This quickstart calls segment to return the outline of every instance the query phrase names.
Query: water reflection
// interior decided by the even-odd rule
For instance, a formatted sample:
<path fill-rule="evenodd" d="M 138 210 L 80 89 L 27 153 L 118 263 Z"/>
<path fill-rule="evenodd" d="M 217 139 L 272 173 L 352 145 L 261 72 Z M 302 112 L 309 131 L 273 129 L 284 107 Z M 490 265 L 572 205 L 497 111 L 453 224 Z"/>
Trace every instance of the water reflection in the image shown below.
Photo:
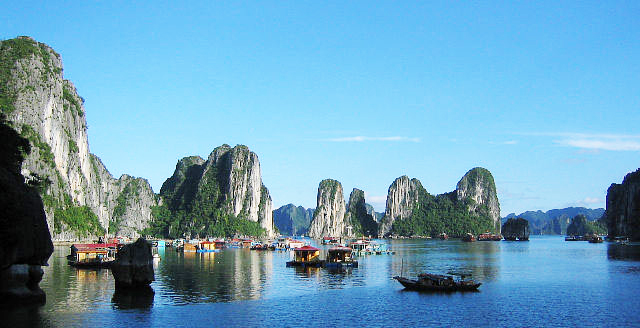
<path fill-rule="evenodd" d="M 461 275 L 470 276 L 477 280 L 484 281 L 489 281 L 497 279 L 499 272 L 502 246 L 502 242 L 477 242 L 469 243 L 456 240 L 400 240 L 392 242 L 392 247 L 396 251 L 396 255 L 390 263 L 388 270 L 391 276 L 400 275 L 408 277 L 414 277 L 421 273 L 426 272 L 440 274 Z"/>
<path fill-rule="evenodd" d="M 621 260 L 636 261 L 640 260 L 640 245 L 632 245 L 617 243 L 609 243 L 607 246 L 607 255 L 608 259 L 613 260 Z"/>
<path fill-rule="evenodd" d="M 153 306 L 155 291 L 149 286 L 132 289 L 116 289 L 114 292 L 111 300 L 114 308 L 122 310 L 133 309 L 149 309 Z"/>
<path fill-rule="evenodd" d="M 273 252 L 259 252 L 246 249 L 233 249 L 215 253 L 172 253 L 168 250 L 157 270 L 157 276 L 162 277 L 160 285 L 163 297 L 169 297 L 172 303 L 182 304 L 204 302 L 226 302 L 238 300 L 259 299 L 265 285 L 271 277 Z"/>
<path fill-rule="evenodd" d="M 44 273 L 40 286 L 47 293 L 47 306 L 66 311 L 84 312 L 94 307 L 94 304 L 110 298 L 112 294 L 114 283 L 110 271 L 106 269 L 77 269 L 68 265 L 66 257 L 69 253 L 69 247 L 55 247 L 54 252 L 48 262 L 49 266 L 43 267 Z"/>

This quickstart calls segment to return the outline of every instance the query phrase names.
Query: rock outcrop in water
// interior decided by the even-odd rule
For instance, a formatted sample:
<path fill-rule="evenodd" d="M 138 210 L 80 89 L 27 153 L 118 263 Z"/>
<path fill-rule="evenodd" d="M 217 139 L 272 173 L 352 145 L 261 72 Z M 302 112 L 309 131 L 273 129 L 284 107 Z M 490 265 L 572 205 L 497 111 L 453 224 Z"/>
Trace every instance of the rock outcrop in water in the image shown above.
<path fill-rule="evenodd" d="M 364 191 L 354 188 L 350 195 L 346 214 L 345 221 L 352 226 L 352 234 L 356 236 L 377 236 L 378 225 L 371 214 L 368 212 L 365 201 L 365 196 Z"/>
<path fill-rule="evenodd" d="M 589 221 L 586 216 L 580 214 L 574 217 L 571 222 L 567 227 L 566 232 L 567 235 L 580 236 L 591 235 L 595 234 L 602 235 L 607 233 L 606 225 L 599 220 L 595 221 Z"/>
<path fill-rule="evenodd" d="M 391 231 L 392 226 L 394 221 L 400 219 L 400 220 L 405 219 L 411 216 L 414 207 L 418 202 L 419 189 L 424 189 L 418 179 L 410 179 L 406 176 L 401 176 L 392 183 L 389 188 L 387 197 L 385 214 L 380 224 L 379 234 L 383 236 L 388 235 Z"/>
<path fill-rule="evenodd" d="M 29 180 L 42 180 L 41 196 L 44 202 L 48 226 L 53 233 L 53 240 L 69 240 L 92 239 L 105 233 L 136 237 L 140 229 L 146 227 L 151 217 L 151 206 L 158 204 L 147 180 L 124 175 L 119 179 L 114 179 L 97 156 L 89 152 L 84 104 L 84 100 L 78 95 L 73 84 L 64 78 L 61 57 L 53 49 L 28 37 L 20 37 L 0 42 L 0 106 L 13 128 L 30 142 L 32 150 L 22 165 L 22 174 Z"/>
<path fill-rule="evenodd" d="M 45 266 L 53 250 L 53 246 L 44 210 L 43 204 L 37 189 L 42 187 L 39 181 L 31 181 L 29 185 L 25 184 L 24 178 L 19 171 L 25 153 L 29 154 L 30 148 L 28 140 L 21 137 L 10 127 L 6 123 L 3 117 L 0 113 L 0 181 L 0 306 L 16 306 L 32 303 L 44 303 L 46 299 L 45 293 L 39 286 L 43 273 L 41 266 Z"/>
<path fill-rule="evenodd" d="M 493 221 L 495 232 L 500 233 L 500 208 L 495 183 L 492 174 L 487 169 L 476 167 L 467 172 L 457 184 L 456 193 L 457 198 L 460 202 L 465 199 L 471 199 L 474 201 L 468 206 L 470 213 L 479 213 L 483 205 L 488 209 L 488 215 Z"/>
<path fill-rule="evenodd" d="M 206 161 L 198 156 L 185 157 L 178 162 L 173 175 L 162 186 L 160 194 L 170 210 L 174 213 L 182 213 L 184 220 L 181 229 L 203 237 L 207 235 L 228 235 L 228 232 L 218 231 L 219 225 L 219 220 L 222 215 L 230 215 L 241 220 L 256 222 L 265 230 L 268 236 L 274 236 L 272 202 L 268 189 L 262 184 L 260 164 L 257 155 L 245 146 L 239 145 L 233 148 L 227 145 L 223 145 L 214 149 Z"/>
<path fill-rule="evenodd" d="M 520 218 L 511 218 L 506 221 L 502 227 L 502 234 L 505 240 L 509 240 L 513 241 L 517 240 L 521 241 L 525 241 L 529 240 L 529 233 L 530 235 L 529 227 L 529 223 L 527 220 Z"/>
<path fill-rule="evenodd" d="M 635 240 L 640 240 L 640 168 L 634 172 L 627 174 L 621 184 L 613 184 L 608 188 L 604 218 L 607 223 L 609 237 L 625 236 Z"/>
<path fill-rule="evenodd" d="M 116 253 L 116 259 L 111 266 L 111 271 L 114 277 L 116 288 L 130 288 L 145 287 L 155 280 L 153 265 L 153 258 L 151 246 L 144 238 L 140 238 L 134 243 L 125 245 Z"/>
<path fill-rule="evenodd" d="M 409 179 L 406 175 L 396 179 L 389 188 L 385 214 L 380 223 L 379 235 L 384 236 L 394 235 L 411 236 L 436 236 L 443 232 L 453 236 L 462 236 L 468 232 L 479 233 L 487 231 L 500 233 L 500 209 L 493 177 L 489 171 L 483 168 L 474 168 L 466 173 L 458 183 L 455 191 L 434 196 L 428 193 L 418 179 Z"/>
<path fill-rule="evenodd" d="M 340 182 L 330 179 L 325 179 L 319 183 L 317 198 L 317 204 L 309 230 L 309 236 L 313 238 L 321 238 L 325 236 L 339 237 L 344 236 L 347 232 L 345 219 L 346 209 L 342 186 Z"/>

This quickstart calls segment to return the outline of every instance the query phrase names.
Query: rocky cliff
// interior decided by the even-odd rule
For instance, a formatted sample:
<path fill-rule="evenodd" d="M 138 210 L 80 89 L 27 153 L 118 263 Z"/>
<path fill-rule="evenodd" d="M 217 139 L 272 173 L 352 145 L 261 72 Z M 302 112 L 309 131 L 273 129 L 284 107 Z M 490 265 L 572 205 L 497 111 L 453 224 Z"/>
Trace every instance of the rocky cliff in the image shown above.
<path fill-rule="evenodd" d="M 365 204 L 367 212 L 367 213 L 371 215 L 377 223 L 378 222 L 384 217 L 384 212 L 376 212 L 373 206 L 367 203 Z"/>
<path fill-rule="evenodd" d="M 505 240 L 509 240 L 513 241 L 517 240 L 521 241 L 525 241 L 529 240 L 530 231 L 529 228 L 529 222 L 522 218 L 511 218 L 506 221 L 502 227 L 502 235 L 504 236 Z"/>
<path fill-rule="evenodd" d="M 602 235 L 607 233 L 606 224 L 598 220 L 596 221 L 589 221 L 586 216 L 580 214 L 576 216 L 572 219 L 570 224 L 566 228 L 566 235 L 582 236 L 595 234 Z"/>
<path fill-rule="evenodd" d="M 400 219 L 400 220 L 405 219 L 411 216 L 414 207 L 418 202 L 419 189 L 425 190 L 418 179 L 410 179 L 406 176 L 401 176 L 392 183 L 389 188 L 387 197 L 385 214 L 381 222 L 379 230 L 379 234 L 384 236 L 390 233 L 394 221 Z"/>
<path fill-rule="evenodd" d="M 467 233 L 500 232 L 500 212 L 496 189 L 492 175 L 488 170 L 481 168 L 474 168 L 466 173 L 458 183 L 455 191 L 434 196 L 428 193 L 423 187 L 419 180 L 403 176 L 395 180 L 389 188 L 386 207 L 385 215 L 380 224 L 379 235 L 384 236 L 392 235 L 413 236 L 435 236 L 443 232 L 453 236 L 463 236 Z"/>
<path fill-rule="evenodd" d="M 3 117 L 0 113 L 0 181 L 0 305 L 19 306 L 26 303 L 45 303 L 45 294 L 38 286 L 43 274 L 41 266 L 45 266 L 53 251 L 53 247 L 49 230 L 47 224 L 43 204 L 38 191 L 40 185 L 34 180 L 28 186 L 20 172 L 21 162 L 30 151 L 30 146 L 28 140 L 22 138 L 10 127 L 6 123 Z"/>
<path fill-rule="evenodd" d="M 373 216 L 368 212 L 365 201 L 365 196 L 364 191 L 354 188 L 350 195 L 346 214 L 345 221 L 352 226 L 352 235 L 357 236 L 377 236 L 378 230 L 378 225 Z"/>
<path fill-rule="evenodd" d="M 115 180 L 97 156 L 90 153 L 87 136 L 87 125 L 85 117 L 84 101 L 77 93 L 73 84 L 63 78 L 63 68 L 60 55 L 46 45 L 27 37 L 2 41 L 0 45 L 0 108 L 6 116 L 12 127 L 30 142 L 32 150 L 23 163 L 22 173 L 28 181 L 40 181 L 43 187 L 40 191 L 44 202 L 48 225 L 53 234 L 54 240 L 67 240 L 90 239 L 105 233 L 112 235 L 119 234 L 136 238 L 140 229 L 147 226 L 151 216 L 150 207 L 158 203 L 147 180 L 125 176 Z"/>
<path fill-rule="evenodd" d="M 492 219 L 495 231 L 499 233 L 501 228 L 500 211 L 500 207 L 494 180 L 492 174 L 487 169 L 476 167 L 467 172 L 458 183 L 456 189 L 456 196 L 459 201 L 467 199 L 473 200 L 468 206 L 470 212 L 478 214 L 485 213 Z"/>
<path fill-rule="evenodd" d="M 282 235 L 298 235 L 305 234 L 308 232 L 311 220 L 315 209 L 306 209 L 301 206 L 296 206 L 292 204 L 287 204 L 273 211 L 273 216 L 274 224 Z"/>
<path fill-rule="evenodd" d="M 321 238 L 325 236 L 339 237 L 344 236 L 347 232 L 345 219 L 346 209 L 342 186 L 340 182 L 330 179 L 325 179 L 319 183 L 317 198 L 317 205 L 309 230 L 309 236 L 313 238 Z"/>
<path fill-rule="evenodd" d="M 274 235 L 272 202 L 268 189 L 262 184 L 260 164 L 257 155 L 245 146 L 239 145 L 233 148 L 227 145 L 223 145 L 214 149 L 206 161 L 198 156 L 186 157 L 178 161 L 173 175 L 165 181 L 161 188 L 160 193 L 169 210 L 179 219 L 174 227 L 167 227 L 168 231 L 172 230 L 202 237 L 209 235 L 220 236 L 233 234 L 233 224 L 223 224 L 224 220 L 231 220 L 241 225 L 246 225 L 246 221 L 257 223 L 270 236 Z M 253 227 L 243 226 L 238 233 L 254 234 L 258 231 L 250 231 Z"/>
<path fill-rule="evenodd" d="M 606 202 L 606 207 L 604 219 L 607 223 L 608 229 L 608 233 L 609 237 L 626 236 L 636 240 L 640 240 L 640 169 L 626 175 L 621 184 L 613 184 L 608 188 Z"/>

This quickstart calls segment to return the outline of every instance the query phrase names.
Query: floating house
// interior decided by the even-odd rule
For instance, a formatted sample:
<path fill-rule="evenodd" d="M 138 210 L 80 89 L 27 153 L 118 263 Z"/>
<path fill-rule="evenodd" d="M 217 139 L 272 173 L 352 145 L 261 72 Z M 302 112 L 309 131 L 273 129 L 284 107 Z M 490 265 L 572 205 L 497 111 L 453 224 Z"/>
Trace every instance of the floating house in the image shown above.
<path fill-rule="evenodd" d="M 68 264 L 77 267 L 84 267 L 97 268 L 108 267 L 115 259 L 115 255 L 118 249 L 118 243 L 100 243 L 98 244 L 73 244 L 71 247 L 71 254 L 67 256 L 68 260 Z"/>
<path fill-rule="evenodd" d="M 321 267 L 324 262 L 319 259 L 320 253 L 320 249 L 310 246 L 305 246 L 294 249 L 294 260 L 286 263 L 287 267 L 295 266 L 312 267 Z"/>
<path fill-rule="evenodd" d="M 214 242 L 216 250 L 217 249 L 222 249 L 226 247 L 226 242 L 223 240 L 215 240 Z"/>
<path fill-rule="evenodd" d="M 301 248 L 305 246 L 304 242 L 296 240 L 289 240 L 288 242 L 288 246 L 286 246 L 290 249 L 294 249 Z"/>
<path fill-rule="evenodd" d="M 213 241 L 200 241 L 197 248 L 196 252 L 202 253 L 207 252 L 215 252 L 219 251 L 216 247 L 216 243 Z"/>
<path fill-rule="evenodd" d="M 182 249 L 183 252 L 196 252 L 197 250 L 197 244 L 195 243 L 189 243 L 185 242 Z"/>
<path fill-rule="evenodd" d="M 327 258 L 324 264 L 326 268 L 333 268 L 354 267 L 358 267 L 358 262 L 352 258 L 352 249 L 348 247 L 337 246 L 329 249 L 327 253 Z"/>
<path fill-rule="evenodd" d="M 494 234 L 487 232 L 478 235 L 477 240 L 480 241 L 501 241 L 503 237 L 502 236 L 501 234 Z"/>

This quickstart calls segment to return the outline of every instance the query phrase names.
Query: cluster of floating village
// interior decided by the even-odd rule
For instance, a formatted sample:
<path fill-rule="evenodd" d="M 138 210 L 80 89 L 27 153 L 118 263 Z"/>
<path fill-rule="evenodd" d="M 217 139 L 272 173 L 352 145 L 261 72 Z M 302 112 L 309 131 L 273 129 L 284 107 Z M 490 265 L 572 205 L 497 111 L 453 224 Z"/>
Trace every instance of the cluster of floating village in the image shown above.
<path fill-rule="evenodd" d="M 321 249 L 313 246 L 309 241 L 302 241 L 287 237 L 282 237 L 275 240 L 263 241 L 250 238 L 234 238 L 230 239 L 218 238 L 162 240 L 145 240 L 153 250 L 150 255 L 155 262 L 161 260 L 157 249 L 172 248 L 177 252 L 188 253 L 200 253 L 219 252 L 224 249 L 237 248 L 242 248 L 254 251 L 285 251 L 291 253 L 291 260 L 285 263 L 287 267 L 309 267 L 335 269 L 352 268 L 358 268 L 358 262 L 355 257 L 369 255 L 391 255 L 396 253 L 385 244 L 365 237 L 345 241 L 341 238 L 331 237 L 325 237 L 319 242 L 328 247 L 325 258 L 321 258 Z M 89 244 L 72 244 L 71 253 L 67 256 L 69 265 L 79 268 L 110 268 L 116 259 L 118 252 L 123 246 L 131 243 L 130 239 L 123 237 L 116 237 L 104 241 L 101 237 L 98 242 Z M 455 291 L 476 290 L 481 284 L 463 276 L 459 277 L 424 273 L 419 275 L 417 281 L 400 276 L 393 277 L 407 289 L 422 290 Z M 501 234 L 484 233 L 478 235 L 466 234 L 459 239 L 464 242 L 514 240 L 527 241 L 529 235 L 518 238 L 504 238 Z M 603 237 L 596 235 L 586 236 L 566 236 L 565 241 L 587 241 L 591 243 L 603 243 Z M 442 232 L 437 238 L 441 240 L 448 240 L 449 236 Z"/>

